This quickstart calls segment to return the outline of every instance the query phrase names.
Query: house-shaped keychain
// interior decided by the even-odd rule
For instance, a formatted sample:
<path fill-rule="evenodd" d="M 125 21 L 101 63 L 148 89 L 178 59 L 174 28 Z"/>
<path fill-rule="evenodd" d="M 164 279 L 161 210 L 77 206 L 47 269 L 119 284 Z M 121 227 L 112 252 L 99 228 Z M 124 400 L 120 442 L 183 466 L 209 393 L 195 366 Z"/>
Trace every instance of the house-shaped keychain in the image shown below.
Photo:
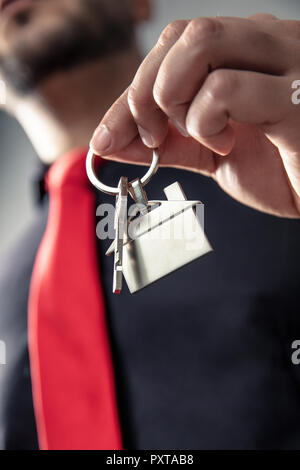
<path fill-rule="evenodd" d="M 188 201 L 180 185 L 177 181 L 163 190 L 168 200 L 158 201 L 146 201 L 146 210 L 136 217 L 130 217 L 128 221 L 128 233 L 123 242 L 123 273 L 130 291 L 134 293 L 211 251 L 212 247 L 205 235 L 203 225 L 204 205 L 199 201 Z M 106 256 L 114 253 L 115 241 L 106 252 Z M 141 184 L 136 185 L 141 189 Z"/>

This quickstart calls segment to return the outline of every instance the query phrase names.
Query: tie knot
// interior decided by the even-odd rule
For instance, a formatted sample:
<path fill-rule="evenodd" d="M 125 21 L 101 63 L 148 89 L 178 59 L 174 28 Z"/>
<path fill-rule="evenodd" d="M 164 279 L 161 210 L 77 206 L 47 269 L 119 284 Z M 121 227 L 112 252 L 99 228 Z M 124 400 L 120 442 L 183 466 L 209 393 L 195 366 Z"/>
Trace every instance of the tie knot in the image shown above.
<path fill-rule="evenodd" d="M 74 186 L 82 188 L 90 189 L 91 186 L 86 173 L 86 168 L 85 163 L 86 161 L 87 149 L 79 149 L 73 150 L 64 154 L 52 164 L 51 168 L 47 172 L 45 180 L 47 189 L 50 193 L 68 186 Z"/>

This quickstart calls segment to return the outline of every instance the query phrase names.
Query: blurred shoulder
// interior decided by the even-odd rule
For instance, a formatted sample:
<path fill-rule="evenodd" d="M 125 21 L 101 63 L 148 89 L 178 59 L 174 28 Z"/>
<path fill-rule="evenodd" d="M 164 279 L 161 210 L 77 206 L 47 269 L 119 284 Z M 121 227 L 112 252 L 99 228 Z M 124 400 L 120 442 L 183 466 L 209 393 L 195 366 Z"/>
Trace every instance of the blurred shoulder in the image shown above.
<path fill-rule="evenodd" d="M 46 226 L 47 220 L 47 205 L 43 204 L 34 214 L 33 218 L 28 224 L 26 228 L 20 235 L 15 243 L 1 256 L 0 261 L 0 317 L 8 303 L 13 303 L 24 302 L 24 297 L 26 297 L 29 286 L 31 274 L 36 254 Z"/>
<path fill-rule="evenodd" d="M 41 206 L 34 214 L 33 219 L 29 221 L 27 227 L 7 252 L 0 258 L 0 339 L 4 342 L 6 349 L 6 365 L 0 368 L 0 449 L 38 449 L 32 397 L 27 339 L 27 306 L 31 275 L 36 254 L 45 229 L 47 218 L 47 206 Z"/>

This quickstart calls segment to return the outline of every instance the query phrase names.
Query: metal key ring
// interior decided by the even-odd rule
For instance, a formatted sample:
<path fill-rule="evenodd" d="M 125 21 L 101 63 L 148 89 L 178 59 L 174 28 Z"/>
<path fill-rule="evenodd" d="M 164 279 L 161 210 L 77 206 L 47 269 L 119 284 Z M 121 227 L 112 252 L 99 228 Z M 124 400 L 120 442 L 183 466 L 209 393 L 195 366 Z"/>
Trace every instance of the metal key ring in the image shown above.
<path fill-rule="evenodd" d="M 99 156 L 94 154 L 92 150 L 90 149 L 87 155 L 86 164 L 86 169 L 88 177 L 90 181 L 96 188 L 105 193 L 116 196 L 120 193 L 118 187 L 114 187 L 108 186 L 102 183 L 98 178 L 95 173 L 94 162 L 95 158 Z M 153 156 L 151 165 L 146 173 L 140 180 L 143 187 L 150 181 L 152 177 L 156 172 L 158 168 L 159 162 L 159 154 L 157 149 L 153 149 Z"/>

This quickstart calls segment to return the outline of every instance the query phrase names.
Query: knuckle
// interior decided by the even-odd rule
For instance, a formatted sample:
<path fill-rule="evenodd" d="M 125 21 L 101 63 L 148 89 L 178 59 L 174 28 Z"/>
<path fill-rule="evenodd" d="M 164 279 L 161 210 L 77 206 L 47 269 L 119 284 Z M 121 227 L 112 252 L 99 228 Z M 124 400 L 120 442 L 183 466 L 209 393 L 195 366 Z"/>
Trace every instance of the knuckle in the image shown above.
<path fill-rule="evenodd" d="M 247 19 L 258 21 L 271 20 L 278 20 L 278 16 L 277 18 L 275 15 L 267 13 L 259 13 L 257 14 L 253 14 L 247 17 Z"/>
<path fill-rule="evenodd" d="M 203 114 L 198 109 L 193 111 L 193 113 L 189 112 L 186 119 L 186 125 L 187 131 L 191 136 L 195 135 L 195 130 L 197 130 L 196 133 L 198 136 L 205 137 L 207 136 L 207 132 L 206 125 L 207 127 L 207 122 L 205 118 L 203 118 Z"/>
<path fill-rule="evenodd" d="M 207 97 L 214 101 L 221 101 L 225 97 L 234 93 L 239 85 L 239 81 L 235 73 L 231 71 L 225 70 L 216 70 L 209 75 L 206 81 L 205 90 Z"/>
<path fill-rule="evenodd" d="M 271 51 L 277 48 L 278 48 L 279 44 L 278 39 L 272 34 L 267 31 L 262 30 L 260 31 L 258 30 L 254 36 L 250 38 L 249 39 L 249 43 L 251 40 L 251 45 L 259 49 L 262 48 L 265 50 L 269 50 Z"/>
<path fill-rule="evenodd" d="M 158 45 L 162 47 L 166 46 L 171 43 L 175 42 L 181 35 L 185 28 L 188 23 L 188 21 L 184 20 L 176 20 L 167 25 L 161 34 L 158 41 Z"/>
<path fill-rule="evenodd" d="M 139 111 L 141 107 L 142 108 L 148 105 L 149 105 L 149 101 L 144 95 L 141 91 L 140 87 L 137 86 L 133 84 L 131 84 L 128 90 L 128 94 L 127 101 L 128 99 L 128 104 L 132 112 L 133 110 L 136 115 Z"/>
<path fill-rule="evenodd" d="M 164 83 L 160 82 L 156 82 L 156 83 L 153 89 L 153 97 L 155 102 L 162 111 L 169 116 L 170 116 L 174 113 L 174 109 L 176 106 L 175 104 L 173 92 L 170 92 L 168 88 Z"/>
<path fill-rule="evenodd" d="M 166 88 L 160 85 L 161 84 L 156 83 L 153 89 L 153 96 L 155 101 L 160 108 L 165 111 L 169 108 L 169 101 L 170 101 L 165 89 Z"/>
<path fill-rule="evenodd" d="M 210 40 L 212 36 L 216 35 L 220 31 L 221 27 L 221 22 L 216 19 L 212 18 L 198 18 L 191 21 L 186 28 L 184 33 L 184 37 L 186 44 L 190 46 L 197 44 L 201 41 L 201 43 L 206 40 Z"/>

